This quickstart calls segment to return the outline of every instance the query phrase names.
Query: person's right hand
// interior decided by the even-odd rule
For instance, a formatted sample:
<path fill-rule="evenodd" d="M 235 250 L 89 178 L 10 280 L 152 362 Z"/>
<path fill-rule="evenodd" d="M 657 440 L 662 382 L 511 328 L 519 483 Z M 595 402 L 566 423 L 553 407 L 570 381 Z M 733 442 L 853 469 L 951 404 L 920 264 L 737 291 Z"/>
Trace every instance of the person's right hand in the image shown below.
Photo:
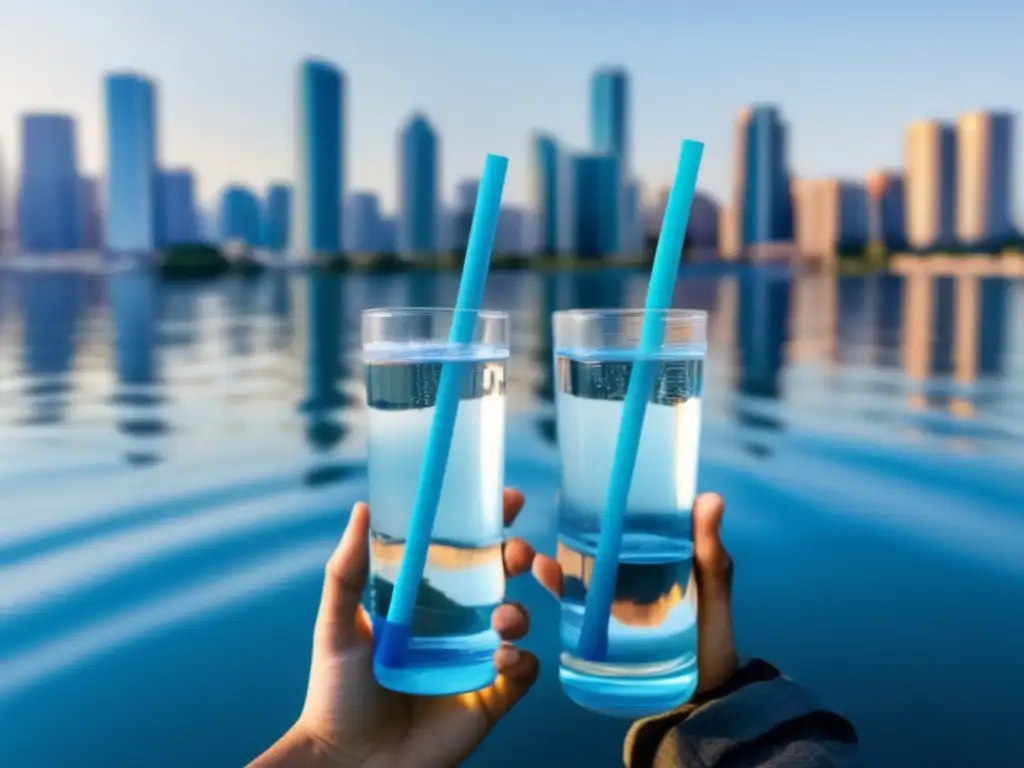
<path fill-rule="evenodd" d="M 724 502 L 718 494 L 706 493 L 696 499 L 692 512 L 694 551 L 694 576 L 697 588 L 698 640 L 698 693 L 708 692 L 726 683 L 737 671 L 739 664 L 734 642 L 731 608 L 731 594 L 733 567 L 732 561 L 720 538 L 720 528 L 724 512 Z M 540 584 L 556 597 L 561 597 L 563 577 L 562 568 L 555 559 L 537 553 L 533 565 L 533 574 Z"/>

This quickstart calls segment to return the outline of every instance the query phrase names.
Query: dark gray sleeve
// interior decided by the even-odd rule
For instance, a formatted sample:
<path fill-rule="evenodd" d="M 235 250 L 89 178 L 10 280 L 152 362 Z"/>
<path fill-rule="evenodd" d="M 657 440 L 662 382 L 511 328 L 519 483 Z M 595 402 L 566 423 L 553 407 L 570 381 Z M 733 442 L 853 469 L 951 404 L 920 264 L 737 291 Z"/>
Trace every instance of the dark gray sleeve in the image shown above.
<path fill-rule="evenodd" d="M 628 768 L 715 768 L 720 765 L 735 768 L 842 768 L 857 765 L 857 737 L 854 727 L 842 717 L 820 707 L 809 692 L 764 662 L 754 661 L 747 665 L 720 691 L 666 715 L 635 723 L 627 738 L 623 757 Z"/>

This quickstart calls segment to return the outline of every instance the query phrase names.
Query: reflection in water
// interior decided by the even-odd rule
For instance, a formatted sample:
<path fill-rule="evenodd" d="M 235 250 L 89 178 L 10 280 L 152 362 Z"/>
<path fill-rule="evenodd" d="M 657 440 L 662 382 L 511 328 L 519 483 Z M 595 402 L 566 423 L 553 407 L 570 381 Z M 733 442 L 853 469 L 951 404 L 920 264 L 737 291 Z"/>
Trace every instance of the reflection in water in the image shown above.
<path fill-rule="evenodd" d="M 767 445 L 753 437 L 759 432 L 774 432 L 782 428 L 781 420 L 772 413 L 756 406 L 757 399 L 777 400 L 780 396 L 780 382 L 790 315 L 791 278 L 788 274 L 782 275 L 770 272 L 750 272 L 738 276 L 738 311 L 736 317 L 736 368 L 734 385 L 740 397 L 735 398 L 735 415 L 738 425 L 751 428 L 751 438 L 745 441 L 745 448 L 753 455 L 763 457 L 771 454 Z"/>
<path fill-rule="evenodd" d="M 309 444 L 317 452 L 325 453 L 336 447 L 348 431 L 340 420 L 340 411 L 350 404 L 350 398 L 342 391 L 341 384 L 345 374 L 342 341 L 342 324 L 341 281 L 339 275 L 312 270 L 306 278 L 307 292 L 307 394 L 300 408 L 306 414 L 306 433 Z M 334 479 L 333 470 L 321 468 L 308 478 L 312 484 Z"/>
<path fill-rule="evenodd" d="M 225 299 L 230 320 L 226 325 L 227 338 L 229 354 L 235 357 L 250 357 L 254 350 L 254 336 L 255 325 L 254 321 L 258 307 L 258 289 L 260 284 L 257 278 L 250 276 L 245 276 L 229 281 L 225 288 Z"/>
<path fill-rule="evenodd" d="M 270 341 L 271 348 L 276 350 L 286 348 L 289 344 L 293 334 L 290 280 L 290 274 L 284 271 L 274 271 L 268 276 L 269 282 L 269 311 L 272 322 Z"/>
<path fill-rule="evenodd" d="M 562 285 L 559 274 L 546 273 L 540 278 L 541 282 L 537 323 L 537 340 L 534 346 L 535 354 L 534 363 L 537 369 L 534 379 L 534 395 L 539 403 L 550 404 L 554 401 L 555 382 L 552 315 L 559 307 L 559 298 Z M 545 409 L 537 419 L 537 427 L 543 440 L 552 445 L 557 442 L 557 423 L 553 410 Z"/>
<path fill-rule="evenodd" d="M 408 301 L 407 306 L 412 307 L 435 307 L 440 306 L 439 295 L 439 274 L 430 272 L 410 274 L 408 281 L 407 288 Z"/>
<path fill-rule="evenodd" d="M 1002 375 L 1007 346 L 1008 304 L 1012 284 L 1005 279 L 980 277 L 966 269 L 937 277 L 923 268 L 918 271 L 908 271 L 904 279 L 904 323 L 903 356 L 905 374 L 912 384 L 908 405 L 912 410 L 921 410 L 930 406 L 948 409 L 953 415 L 963 418 L 974 416 L 978 394 L 972 389 L 979 377 L 997 377 Z M 947 386 L 938 386 L 931 380 L 937 374 L 952 377 L 956 391 Z"/>
<path fill-rule="evenodd" d="M 21 311 L 22 329 L 22 352 L 21 369 L 25 382 L 24 394 L 32 404 L 26 419 L 31 425 L 54 424 L 64 419 L 73 384 L 70 373 L 76 350 L 77 326 L 81 312 L 83 277 L 76 275 L 52 273 L 25 273 L 16 282 Z"/>
<path fill-rule="evenodd" d="M 158 316 L 161 322 L 160 345 L 166 348 L 180 347 L 193 348 L 198 342 L 200 334 L 200 292 L 192 285 L 169 284 L 162 287 L 157 293 Z"/>
<path fill-rule="evenodd" d="M 124 458 L 131 464 L 142 465 L 152 464 L 160 459 L 154 439 L 167 433 L 168 427 L 159 409 L 162 399 L 157 389 L 159 375 L 155 350 L 156 338 L 156 281 L 152 273 L 140 270 L 114 273 L 108 277 L 108 298 L 110 305 L 114 332 L 115 362 L 118 384 L 114 399 L 120 413 L 117 425 L 118 431 L 133 438 Z"/>

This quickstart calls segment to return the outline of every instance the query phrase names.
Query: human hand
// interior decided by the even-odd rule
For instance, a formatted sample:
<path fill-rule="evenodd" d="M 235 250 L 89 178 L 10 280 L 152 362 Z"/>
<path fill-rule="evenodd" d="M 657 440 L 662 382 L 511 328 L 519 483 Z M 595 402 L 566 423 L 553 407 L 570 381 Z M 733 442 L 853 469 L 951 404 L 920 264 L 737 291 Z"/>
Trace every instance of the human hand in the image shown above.
<path fill-rule="evenodd" d="M 726 683 L 737 671 L 739 664 L 734 642 L 731 608 L 731 595 L 733 566 L 732 561 L 720 538 L 720 528 L 724 512 L 724 502 L 718 494 L 706 493 L 697 498 L 693 506 L 692 517 L 694 548 L 694 578 L 697 588 L 698 642 L 698 694 L 708 692 Z M 557 560 L 537 553 L 533 561 L 533 572 L 536 579 L 554 596 L 560 598 L 563 584 L 563 571 Z"/>
<path fill-rule="evenodd" d="M 444 768 L 461 764 L 536 681 L 539 669 L 536 657 L 509 644 L 527 634 L 530 619 L 522 606 L 508 602 L 496 608 L 491 624 L 505 642 L 494 657 L 498 675 L 493 685 L 476 692 L 444 697 L 417 697 L 386 690 L 374 680 L 371 623 L 360 601 L 369 576 L 369 509 L 361 502 L 354 507 L 344 535 L 327 564 L 323 594 L 315 627 L 311 671 L 305 704 L 296 725 L 275 745 L 249 768 L 321 768 Z M 506 575 L 512 578 L 530 571 L 535 551 L 522 539 L 510 539 L 502 546 Z M 510 526 L 524 506 L 524 496 L 516 490 L 504 490 L 504 525 Z"/>

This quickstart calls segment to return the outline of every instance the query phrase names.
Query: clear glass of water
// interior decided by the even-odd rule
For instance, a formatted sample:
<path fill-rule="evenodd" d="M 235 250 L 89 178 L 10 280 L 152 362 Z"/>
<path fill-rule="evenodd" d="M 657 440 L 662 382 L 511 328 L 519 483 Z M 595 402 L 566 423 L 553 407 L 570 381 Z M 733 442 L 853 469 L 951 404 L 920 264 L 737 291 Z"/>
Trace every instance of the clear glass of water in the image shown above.
<path fill-rule="evenodd" d="M 389 667 L 375 661 L 376 680 L 389 689 L 417 695 L 444 695 L 478 690 L 494 681 L 493 655 L 500 643 L 491 626 L 491 613 L 504 599 L 505 581 L 502 557 L 506 368 L 509 351 L 509 321 L 506 313 L 485 311 L 473 312 L 476 327 L 471 344 L 450 344 L 448 335 L 459 310 L 427 308 L 369 309 L 362 314 L 362 345 L 368 413 L 368 470 L 371 525 L 371 578 L 364 601 L 379 638 L 404 552 L 417 486 L 433 418 L 442 366 L 455 366 L 461 381 L 461 397 L 428 556 L 413 615 L 412 634 L 406 661 L 401 667 Z"/>
<path fill-rule="evenodd" d="M 608 631 L 608 653 L 600 662 L 583 659 L 577 653 L 590 576 L 593 567 L 626 392 L 634 366 L 641 359 L 638 347 L 646 310 L 595 310 L 556 311 L 553 320 L 558 441 L 561 463 L 557 556 L 565 575 L 561 608 L 560 680 L 567 695 L 580 706 L 611 716 L 635 718 L 667 711 L 687 701 L 697 688 L 696 594 L 692 574 L 691 508 L 695 497 L 701 424 L 707 317 L 705 312 L 673 309 L 655 314 L 665 333 L 660 348 L 642 353 L 645 364 L 657 366 L 655 383 L 648 402 L 625 514 L 624 534 Z"/>

